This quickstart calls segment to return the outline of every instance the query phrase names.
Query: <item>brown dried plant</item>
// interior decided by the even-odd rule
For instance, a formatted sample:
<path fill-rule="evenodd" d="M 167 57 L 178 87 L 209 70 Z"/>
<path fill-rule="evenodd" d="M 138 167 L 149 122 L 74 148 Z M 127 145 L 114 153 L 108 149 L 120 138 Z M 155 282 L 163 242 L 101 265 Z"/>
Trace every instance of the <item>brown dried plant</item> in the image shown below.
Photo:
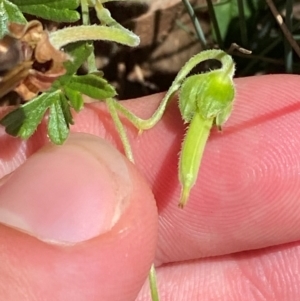
<path fill-rule="evenodd" d="M 0 98 L 4 97 L 7 93 L 13 91 L 17 92 L 24 101 L 30 100 L 40 93 L 49 89 L 55 80 L 66 72 L 65 68 L 63 64 L 70 57 L 62 51 L 55 49 L 49 41 L 49 36 L 47 31 L 43 29 L 42 25 L 37 19 L 24 24 L 9 23 L 9 35 L 4 36 L 0 41 L 0 81 L 1 85 L 0 90 Z"/>

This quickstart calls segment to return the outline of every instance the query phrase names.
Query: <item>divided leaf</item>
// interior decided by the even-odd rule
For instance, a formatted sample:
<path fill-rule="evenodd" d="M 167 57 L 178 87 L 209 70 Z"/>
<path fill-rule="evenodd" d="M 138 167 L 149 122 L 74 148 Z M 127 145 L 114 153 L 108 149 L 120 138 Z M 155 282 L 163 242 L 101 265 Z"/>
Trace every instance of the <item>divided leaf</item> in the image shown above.
<path fill-rule="evenodd" d="M 11 135 L 20 137 L 24 139 L 28 139 L 35 131 L 37 127 L 40 123 L 46 111 L 51 105 L 56 98 L 60 91 L 54 91 L 56 92 L 44 93 L 27 103 L 6 115 L 0 122 L 1 125 L 5 126 L 7 133 Z"/>
<path fill-rule="evenodd" d="M 75 73 L 79 68 L 87 59 L 89 57 L 93 50 L 93 46 L 91 44 L 84 42 L 77 42 L 68 45 L 64 47 L 64 51 L 69 54 L 69 55 L 71 59 L 65 62 L 65 66 L 67 71 L 65 75 L 71 75 Z"/>
<path fill-rule="evenodd" d="M 71 79 L 73 74 L 75 74 L 80 67 L 87 59 L 92 52 L 93 50 L 93 46 L 85 42 L 79 42 L 71 44 L 70 44 L 65 47 L 64 50 L 69 55 L 70 59 L 63 63 L 66 69 L 66 73 L 62 76 L 57 79 L 52 85 L 52 87 L 58 89 L 66 86 Z"/>
<path fill-rule="evenodd" d="M 117 94 L 114 88 L 103 78 L 97 75 L 93 74 L 88 74 L 86 75 L 80 76 L 74 75 L 68 83 L 68 88 L 75 90 L 92 98 L 98 99 L 100 100 L 113 97 Z"/>
<path fill-rule="evenodd" d="M 63 94 L 59 94 L 55 99 L 50 108 L 49 114 L 48 129 L 48 133 L 49 137 L 53 143 L 60 145 L 65 141 L 69 134 L 69 124 L 73 124 L 73 120 L 72 115 L 70 111 L 70 107 L 66 99 Z"/>
<path fill-rule="evenodd" d="M 62 144 L 68 136 L 69 132 L 69 127 L 73 122 L 71 108 L 78 112 L 83 108 L 84 102 L 82 93 L 92 98 L 101 100 L 113 97 L 117 94 L 114 88 L 104 79 L 101 71 L 79 76 L 75 75 L 80 66 L 84 63 L 93 51 L 93 46 L 86 42 L 76 42 L 68 45 L 64 47 L 64 51 L 69 54 L 70 59 L 64 63 L 66 69 L 66 73 L 53 82 L 50 90 L 41 94 L 8 114 L 0 120 L 0 124 L 5 126 L 7 134 L 19 137 L 23 139 L 28 139 L 35 131 L 38 126 L 41 122 L 46 112 L 49 110 L 48 128 L 48 135 L 52 142 L 56 144 Z M 64 1 L 52 0 L 29 0 L 25 1 L 21 0 L 0 0 L 0 10 L 4 11 L 5 18 L 0 20 L 0 34 L 6 34 L 8 30 L 7 26 L 9 22 L 15 22 L 17 23 L 26 22 L 21 11 L 47 19 L 58 21 L 64 21 L 71 22 L 79 19 L 79 15 L 75 10 L 79 4 L 79 0 L 68 0 Z"/>
<path fill-rule="evenodd" d="M 68 86 L 65 86 L 64 89 L 65 94 L 69 101 L 71 105 L 75 110 L 77 112 L 78 112 L 83 108 L 84 102 L 83 98 L 81 93 L 75 90 L 70 89 Z"/>
<path fill-rule="evenodd" d="M 79 0 L 31 0 L 13 0 L 11 1 L 17 5 L 21 11 L 28 14 L 37 16 L 45 19 L 54 21 L 59 22 L 70 22 L 70 23 L 78 21 L 80 18 L 80 14 L 75 10 L 79 4 Z"/>
<path fill-rule="evenodd" d="M 18 23 L 21 24 L 26 24 L 27 22 L 19 8 L 14 4 L 11 2 L 7 0 L 0 0 L 0 39 L 4 36 L 9 33 L 8 24 L 12 22 Z"/>
<path fill-rule="evenodd" d="M 69 125 L 73 123 L 73 118 L 70 109 L 70 105 L 67 99 L 59 89 L 53 92 L 44 93 L 15 110 L 6 115 L 0 122 L 1 125 L 5 126 L 7 133 L 14 136 L 17 136 L 23 139 L 28 139 L 35 131 L 38 126 L 41 122 L 47 110 L 49 109 L 48 134 L 52 142 L 56 144 L 62 144 L 68 136 L 69 132 Z"/>

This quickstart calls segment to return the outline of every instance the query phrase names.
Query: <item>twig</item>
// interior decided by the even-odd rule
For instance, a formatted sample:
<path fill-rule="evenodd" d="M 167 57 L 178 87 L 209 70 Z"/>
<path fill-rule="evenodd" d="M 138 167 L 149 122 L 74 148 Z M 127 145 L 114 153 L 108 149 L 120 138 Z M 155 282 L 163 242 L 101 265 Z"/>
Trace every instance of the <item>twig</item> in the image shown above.
<path fill-rule="evenodd" d="M 248 55 L 252 53 L 252 51 L 244 48 L 235 43 L 232 43 L 230 47 L 227 52 L 227 53 L 231 55 L 235 50 L 236 50 L 243 54 Z"/>

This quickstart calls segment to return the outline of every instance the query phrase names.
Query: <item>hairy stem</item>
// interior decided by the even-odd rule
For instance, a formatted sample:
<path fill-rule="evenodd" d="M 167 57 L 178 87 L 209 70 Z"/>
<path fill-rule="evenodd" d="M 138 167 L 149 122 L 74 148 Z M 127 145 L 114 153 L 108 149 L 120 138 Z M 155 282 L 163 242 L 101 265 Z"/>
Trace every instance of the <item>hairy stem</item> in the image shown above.
<path fill-rule="evenodd" d="M 172 98 L 175 93 L 179 90 L 182 84 L 185 79 L 189 74 L 194 67 L 200 63 L 207 60 L 217 60 L 221 62 L 222 66 L 220 69 L 223 71 L 224 77 L 228 76 L 232 78 L 235 70 L 233 61 L 231 57 L 221 50 L 207 50 L 201 52 L 190 59 L 182 68 L 177 75 L 173 82 L 156 111 L 150 118 L 145 120 L 137 117 L 120 104 L 116 102 L 116 108 L 135 126 L 140 130 L 144 130 L 152 128 L 162 117 L 163 114 L 168 103 Z"/>
<path fill-rule="evenodd" d="M 90 25 L 89 8 L 87 0 L 81 0 L 82 19 L 83 26 L 84 25 Z M 97 71 L 96 65 L 96 61 L 94 52 L 94 48 L 87 60 L 88 71 L 91 72 Z"/>
<path fill-rule="evenodd" d="M 87 41 L 102 40 L 111 41 L 130 46 L 134 47 L 138 45 L 140 40 L 134 33 L 129 34 L 117 28 L 112 28 L 104 26 L 90 25 L 83 25 L 81 26 L 70 27 L 55 31 L 50 34 L 50 42 L 55 48 L 59 49 L 68 44 L 80 41 Z"/>

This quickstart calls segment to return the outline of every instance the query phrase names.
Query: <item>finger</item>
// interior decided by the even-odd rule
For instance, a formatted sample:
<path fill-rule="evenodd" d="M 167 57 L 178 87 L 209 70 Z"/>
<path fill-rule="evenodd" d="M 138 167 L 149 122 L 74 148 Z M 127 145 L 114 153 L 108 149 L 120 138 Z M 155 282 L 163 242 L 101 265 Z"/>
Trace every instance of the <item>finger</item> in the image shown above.
<path fill-rule="evenodd" d="M 298 76 L 285 76 L 281 75 L 240 79 L 236 80 L 237 92 L 233 113 L 224 128 L 223 133 L 213 132 L 206 148 L 197 183 L 191 194 L 190 200 L 184 210 L 178 210 L 177 205 L 180 193 L 177 171 L 178 153 L 183 135 L 176 106 L 168 108 L 166 116 L 160 124 L 137 139 L 136 162 L 151 184 L 158 203 L 160 219 L 159 238 L 157 257 L 157 264 L 231 253 L 240 251 L 260 248 L 300 240 L 300 208 L 299 204 L 300 194 L 300 151 L 300 140 L 298 126 L 300 118 L 300 93 Z"/>
<path fill-rule="evenodd" d="M 297 129 L 299 118 L 299 76 L 276 75 L 240 79 L 236 80 L 237 94 L 233 112 L 222 133 L 212 133 L 205 152 L 198 179 L 186 208 L 180 212 L 177 207 L 180 191 L 177 172 L 178 154 L 184 131 L 177 105 L 175 101 L 168 107 L 162 121 L 152 129 L 137 137 L 137 132 L 125 119 L 137 166 L 148 180 L 157 200 L 160 214 L 159 245 L 157 256 L 157 263 L 172 262 L 259 248 L 298 240 L 300 236 L 298 231 L 300 222 L 298 201 L 299 197 L 299 151 L 300 141 Z M 91 132 L 106 138 L 121 149 L 120 141 L 105 107 L 94 104 L 89 106 L 79 114 L 73 130 Z M 157 95 L 149 98 L 124 102 L 128 108 L 144 118 L 150 116 L 163 96 Z M 33 140 L 39 141 L 44 133 L 40 132 Z"/>
<path fill-rule="evenodd" d="M 178 210 L 177 205 L 180 192 L 177 170 L 178 154 L 183 136 L 183 128 L 175 101 L 168 109 L 162 121 L 155 127 L 139 136 L 131 137 L 137 165 L 150 183 L 158 203 L 160 218 L 159 243 L 157 255 L 157 263 L 171 262 L 265 247 L 300 240 L 300 211 L 298 201 L 300 197 L 299 185 L 300 157 L 299 151 L 300 145 L 299 131 L 296 126 L 300 119 L 299 101 L 300 91 L 297 76 L 285 76 L 280 75 L 240 79 L 236 81 L 237 93 L 233 112 L 222 133 L 212 133 L 205 152 L 197 183 L 191 194 L 190 200 L 183 211 Z M 147 117 L 147 112 L 153 109 L 153 103 L 149 99 L 141 104 L 129 103 L 129 108 L 136 105 L 142 117 Z M 108 132 L 114 131 L 108 127 Z"/>
<path fill-rule="evenodd" d="M 197 183 L 191 193 L 190 199 L 184 211 L 177 208 L 180 192 L 177 170 L 179 149 L 184 135 L 184 130 L 176 102 L 169 106 L 163 119 L 157 126 L 139 136 L 129 126 L 129 131 L 137 166 L 147 178 L 152 188 L 158 203 L 160 217 L 159 240 L 156 264 L 192 259 L 201 257 L 226 254 L 240 251 L 265 247 L 300 240 L 300 209 L 299 205 L 300 165 L 300 139 L 297 125 L 300 119 L 299 101 L 300 93 L 298 76 L 279 75 L 236 79 L 237 93 L 233 112 L 222 133 L 213 132 L 206 148 Z M 127 104 L 131 110 L 135 110 L 142 117 L 148 117 L 161 98 L 157 96 L 143 101 L 132 101 Z M 113 133 L 114 129 L 103 122 L 108 133 Z M 107 137 L 113 140 L 113 135 Z"/>
<path fill-rule="evenodd" d="M 300 251 L 300 244 L 296 243 L 278 247 L 274 247 L 257 251 L 252 251 L 231 255 L 166 265 L 157 269 L 157 277 L 160 296 L 163 300 L 168 300 L 177 301 L 181 300 L 190 301 L 198 300 L 247 301 L 262 300 L 283 301 L 281 300 L 290 301 L 298 300 L 299 296 L 300 278 L 300 267 L 299 263 Z M 136 301 L 150 301 L 149 290 L 148 283 L 145 283 Z"/>
<path fill-rule="evenodd" d="M 0 262 L 2 263 L 0 273 L 0 295 L 3 300 L 122 300 L 133 300 L 147 277 L 150 266 L 153 261 L 156 243 L 157 229 L 157 216 L 155 203 L 151 191 L 133 166 L 109 144 L 100 139 L 90 135 L 73 134 L 63 147 L 48 145 L 35 154 L 2 183 L 0 190 Z"/>

